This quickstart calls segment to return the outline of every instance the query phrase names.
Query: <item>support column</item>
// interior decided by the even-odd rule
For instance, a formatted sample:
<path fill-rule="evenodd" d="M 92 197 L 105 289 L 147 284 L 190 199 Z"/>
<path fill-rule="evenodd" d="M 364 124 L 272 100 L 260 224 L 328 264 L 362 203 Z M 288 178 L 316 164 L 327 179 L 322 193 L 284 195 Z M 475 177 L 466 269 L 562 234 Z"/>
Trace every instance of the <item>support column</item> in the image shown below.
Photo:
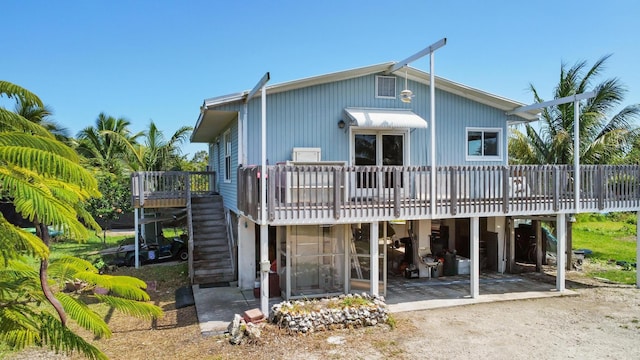
<path fill-rule="evenodd" d="M 556 287 L 557 291 L 562 292 L 565 290 L 565 283 L 566 261 L 566 238 L 567 234 L 566 227 L 566 215 L 563 213 L 558 213 L 556 222 L 557 232 L 557 266 Z"/>
<path fill-rule="evenodd" d="M 569 271 L 572 270 L 572 260 L 573 262 L 572 256 L 573 254 L 572 249 L 573 243 L 572 238 L 572 229 L 573 223 L 572 219 L 576 219 L 572 215 L 567 223 L 567 257 L 565 269 Z"/>
<path fill-rule="evenodd" d="M 534 220 L 533 223 L 535 231 L 536 237 L 536 250 L 535 254 L 536 266 L 536 272 L 541 272 L 542 270 L 541 266 L 542 266 L 543 251 L 542 242 L 542 232 L 541 221 L 537 220 Z"/>
<path fill-rule="evenodd" d="M 472 298 L 478 298 L 479 294 L 479 217 L 472 217 L 470 223 L 470 237 L 471 241 L 470 246 L 470 290 L 470 294 Z"/>
<path fill-rule="evenodd" d="M 264 315 L 267 316 L 269 315 L 269 278 L 270 264 L 268 256 L 268 225 L 264 224 L 260 226 L 260 263 L 261 285 L 261 310 Z"/>
<path fill-rule="evenodd" d="M 502 216 L 497 216 L 499 217 L 488 218 L 487 226 L 487 230 L 491 232 L 495 232 L 498 237 L 497 252 L 496 256 L 497 262 L 497 272 L 504 273 L 506 269 L 506 254 L 505 250 L 507 245 L 506 242 L 507 235 L 506 218 Z"/>
<path fill-rule="evenodd" d="M 430 277 L 430 268 L 427 268 L 425 264 L 419 258 L 420 256 L 424 256 L 427 254 L 432 254 L 430 245 L 431 235 L 431 219 L 424 220 L 413 220 L 414 231 L 417 236 L 417 243 L 416 245 L 417 251 L 415 251 L 417 255 L 415 263 L 418 267 L 419 273 L 420 278 L 426 277 L 426 278 Z"/>
<path fill-rule="evenodd" d="M 371 295 L 379 295 L 379 244 L 378 246 L 379 238 L 379 222 L 372 222 L 370 225 L 370 291 Z"/>
<path fill-rule="evenodd" d="M 139 214 L 139 208 L 135 208 L 134 211 L 134 222 L 135 232 L 134 236 L 135 236 L 134 242 L 135 250 L 134 248 L 135 263 L 135 267 L 139 269 Z M 144 209 L 141 210 L 144 212 Z"/>
<path fill-rule="evenodd" d="M 513 218 L 509 218 L 508 222 L 509 240 L 508 266 L 509 273 L 514 273 L 515 267 L 515 227 Z"/>
<path fill-rule="evenodd" d="M 238 251 L 238 287 L 243 290 L 254 289 L 256 278 L 256 267 L 255 258 L 256 251 L 255 238 L 255 223 L 249 220 L 245 217 L 240 217 L 238 223 L 238 237 L 237 241 Z"/>
<path fill-rule="evenodd" d="M 640 258 L 640 232 L 639 230 L 640 228 L 638 224 L 640 224 L 640 211 L 637 212 L 637 216 L 636 243 L 636 264 L 639 262 Z M 636 265 L 636 285 L 640 290 L 640 272 L 638 272 L 638 268 Z"/>

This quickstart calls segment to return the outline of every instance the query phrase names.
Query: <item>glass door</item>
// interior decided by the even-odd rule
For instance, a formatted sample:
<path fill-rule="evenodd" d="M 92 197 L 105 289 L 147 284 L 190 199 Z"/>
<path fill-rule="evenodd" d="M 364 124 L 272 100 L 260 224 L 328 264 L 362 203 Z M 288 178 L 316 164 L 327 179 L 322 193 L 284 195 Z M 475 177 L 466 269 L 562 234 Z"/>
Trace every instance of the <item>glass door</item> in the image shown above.
<path fill-rule="evenodd" d="M 386 198 L 393 195 L 394 188 L 398 180 L 400 182 L 399 187 L 403 187 L 403 174 L 397 180 L 393 171 L 378 171 L 375 167 L 384 166 L 405 166 L 405 133 L 383 132 L 360 132 L 354 134 L 353 145 L 353 157 L 352 162 L 354 166 L 365 167 L 353 175 L 352 184 L 356 187 L 352 190 L 354 195 L 361 198 Z"/>
<path fill-rule="evenodd" d="M 350 292 L 370 292 L 371 268 L 370 239 L 370 223 L 352 224 L 352 237 L 350 241 L 349 255 L 350 261 Z M 386 257 L 387 259 L 387 244 L 388 240 L 386 230 L 386 222 L 379 222 L 379 228 L 378 251 L 378 264 L 379 294 L 386 296 L 387 270 Z"/>

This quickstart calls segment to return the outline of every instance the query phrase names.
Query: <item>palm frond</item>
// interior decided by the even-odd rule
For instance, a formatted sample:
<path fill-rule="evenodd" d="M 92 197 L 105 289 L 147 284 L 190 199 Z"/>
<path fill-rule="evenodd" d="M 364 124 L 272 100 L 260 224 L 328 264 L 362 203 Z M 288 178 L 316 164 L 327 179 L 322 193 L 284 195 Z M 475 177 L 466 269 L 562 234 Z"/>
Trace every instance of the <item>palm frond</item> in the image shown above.
<path fill-rule="evenodd" d="M 108 295 L 95 295 L 102 302 L 111 306 L 115 309 L 128 315 L 147 320 L 157 318 L 161 318 L 163 314 L 162 309 L 150 303 L 136 301 Z"/>
<path fill-rule="evenodd" d="M 56 297 L 62 304 L 66 313 L 80 326 L 92 332 L 95 336 L 109 338 L 112 334 L 106 322 L 102 318 L 101 316 L 92 310 L 85 304 L 79 301 L 73 297 L 61 292 L 56 293 Z"/>
<path fill-rule="evenodd" d="M 39 346 L 46 346 L 57 353 L 62 352 L 69 354 L 76 350 L 89 359 L 102 360 L 108 360 L 107 356 L 94 346 L 87 342 L 68 328 L 64 326 L 54 317 L 47 313 L 42 313 L 40 320 L 42 324 L 40 331 L 40 338 L 42 342 Z"/>
<path fill-rule="evenodd" d="M 11 99 L 11 98 L 15 98 L 20 102 L 26 104 L 33 104 L 42 107 L 43 105 L 42 101 L 40 100 L 38 96 L 26 89 L 20 86 L 4 80 L 0 80 L 0 96 L 4 95 Z"/>
<path fill-rule="evenodd" d="M 35 256 L 41 258 L 47 258 L 49 253 L 48 247 L 44 244 L 40 238 L 8 222 L 0 212 L 0 254 L 1 254 L 6 266 L 9 259 L 14 259 L 21 254 Z"/>
<path fill-rule="evenodd" d="M 34 123 L 15 113 L 0 107 L 0 130 L 7 131 L 21 131 L 44 137 L 48 137 L 53 138 L 53 135 L 46 129 L 38 124 Z"/>

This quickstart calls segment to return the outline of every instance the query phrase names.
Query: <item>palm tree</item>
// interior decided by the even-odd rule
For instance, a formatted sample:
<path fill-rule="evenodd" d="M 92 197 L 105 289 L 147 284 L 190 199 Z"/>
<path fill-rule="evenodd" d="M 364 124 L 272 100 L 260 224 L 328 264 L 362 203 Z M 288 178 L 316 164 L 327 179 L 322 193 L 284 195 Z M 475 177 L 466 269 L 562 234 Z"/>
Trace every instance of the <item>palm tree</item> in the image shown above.
<path fill-rule="evenodd" d="M 606 164 L 615 162 L 626 155 L 631 148 L 631 140 L 637 131 L 631 123 L 640 116 L 640 104 L 627 106 L 613 116 L 608 117 L 623 101 L 626 90 L 617 78 L 609 79 L 594 85 L 595 78 L 604 70 L 604 64 L 610 56 L 604 56 L 588 69 L 585 61 L 579 62 L 569 68 L 562 63 L 559 82 L 554 92 L 554 98 L 560 98 L 589 91 L 595 91 L 595 97 L 581 102 L 579 135 L 581 144 L 579 156 L 581 164 Z M 526 124 L 524 133 L 517 129 L 512 129 L 509 141 L 509 155 L 511 164 L 571 164 L 574 158 L 573 139 L 574 107 L 572 103 L 553 106 L 543 109 L 539 126 Z M 544 102 L 536 89 L 531 83 L 530 88 L 536 102 Z"/>
<path fill-rule="evenodd" d="M 55 136 L 58 140 L 68 144 L 72 143 L 71 142 L 69 130 L 62 126 L 52 119 L 52 110 L 47 106 L 40 106 L 33 104 L 26 104 L 18 101 L 15 107 L 15 113 L 30 121 L 40 125 Z"/>
<path fill-rule="evenodd" d="M 160 316 L 161 312 L 156 306 L 144 303 L 150 297 L 142 290 L 146 285 L 138 279 L 100 275 L 94 267 L 80 259 L 66 258 L 49 265 L 49 227 L 63 230 L 70 238 L 85 239 L 90 235 L 85 225 L 99 231 L 99 227 L 83 205 L 89 198 L 100 196 L 95 178 L 80 163 L 80 158 L 74 150 L 58 140 L 42 126 L 25 118 L 19 114 L 0 108 L 0 196 L 13 205 L 17 213 L 35 225 L 36 236 L 11 223 L 0 213 L 0 320 L 0 341 L 18 349 L 31 345 L 46 346 L 57 351 L 80 351 L 89 358 L 102 359 L 106 356 L 67 327 L 68 318 L 99 336 L 106 336 L 110 334 L 104 321 L 76 297 L 60 292 L 61 283 L 68 280 L 82 279 L 90 286 L 100 286 L 110 291 L 110 295 L 93 296 L 98 300 L 131 314 L 144 317 Z M 26 106 L 44 107 L 41 101 L 34 93 L 8 82 L 0 81 L 0 94 L 16 100 Z M 34 269 L 25 255 L 39 259 L 39 270 Z"/>
<path fill-rule="evenodd" d="M 131 134 L 129 127 L 131 122 L 123 118 L 115 118 L 100 112 L 94 126 L 87 127 L 80 131 L 77 136 L 79 143 L 77 150 L 82 155 L 89 160 L 90 164 L 96 168 L 103 169 L 112 174 L 119 174 L 136 142 L 136 139 L 142 135 L 142 133 Z"/>
<path fill-rule="evenodd" d="M 144 144 L 137 146 L 133 152 L 133 156 L 130 160 L 130 165 L 133 170 L 142 171 L 180 170 L 181 151 L 179 145 L 187 140 L 192 128 L 187 126 L 181 127 L 173 134 L 169 140 L 166 140 L 161 130 L 160 131 L 152 120 L 149 128 L 144 134 Z"/>

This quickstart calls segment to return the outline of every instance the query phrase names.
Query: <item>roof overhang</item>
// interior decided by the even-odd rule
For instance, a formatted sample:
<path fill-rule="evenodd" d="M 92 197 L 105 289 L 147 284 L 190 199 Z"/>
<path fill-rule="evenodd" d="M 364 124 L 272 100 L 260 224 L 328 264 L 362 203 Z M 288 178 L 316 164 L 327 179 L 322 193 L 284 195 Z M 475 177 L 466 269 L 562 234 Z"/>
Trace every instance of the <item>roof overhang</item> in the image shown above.
<path fill-rule="evenodd" d="M 191 136 L 190 141 L 193 143 L 212 143 L 215 136 L 216 136 L 235 119 L 239 116 L 237 111 L 232 111 L 210 110 L 203 106 L 202 110 Z"/>
<path fill-rule="evenodd" d="M 402 109 L 384 109 L 362 108 L 345 108 L 344 112 L 350 121 L 348 125 L 369 128 L 427 128 L 427 121 L 410 110 Z"/>

